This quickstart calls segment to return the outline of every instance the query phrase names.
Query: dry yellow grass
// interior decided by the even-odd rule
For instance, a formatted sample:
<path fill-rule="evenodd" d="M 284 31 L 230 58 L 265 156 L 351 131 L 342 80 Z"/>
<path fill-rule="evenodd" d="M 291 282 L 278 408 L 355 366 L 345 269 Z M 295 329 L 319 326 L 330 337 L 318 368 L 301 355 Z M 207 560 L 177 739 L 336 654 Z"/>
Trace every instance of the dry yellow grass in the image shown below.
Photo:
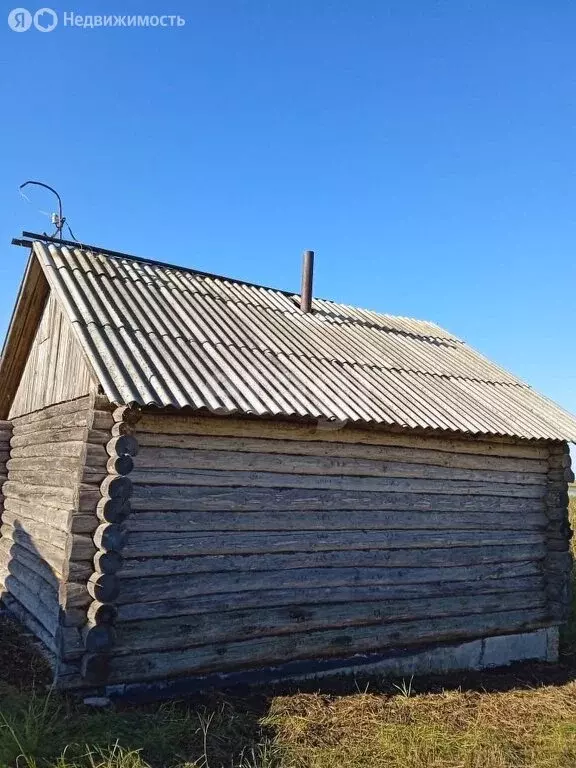
<path fill-rule="evenodd" d="M 264 722 L 275 734 L 275 741 L 283 753 L 282 766 L 293 768 L 513 768 L 561 768 L 576 765 L 576 682 L 559 686 L 550 686 L 538 689 L 495 693 L 448 692 L 409 696 L 388 696 L 363 694 L 347 697 L 330 698 L 319 695 L 304 695 L 276 698 Z"/>

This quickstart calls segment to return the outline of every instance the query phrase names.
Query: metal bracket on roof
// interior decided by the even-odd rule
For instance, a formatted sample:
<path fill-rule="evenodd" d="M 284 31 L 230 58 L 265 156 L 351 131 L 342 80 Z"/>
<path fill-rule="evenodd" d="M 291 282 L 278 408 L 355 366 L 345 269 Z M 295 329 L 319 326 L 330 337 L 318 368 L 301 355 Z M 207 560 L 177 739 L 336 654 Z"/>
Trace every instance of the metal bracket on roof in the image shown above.
<path fill-rule="evenodd" d="M 20 239 L 16 238 L 13 238 L 11 242 L 12 245 L 31 248 L 33 244 L 33 242 L 29 240 Z"/>

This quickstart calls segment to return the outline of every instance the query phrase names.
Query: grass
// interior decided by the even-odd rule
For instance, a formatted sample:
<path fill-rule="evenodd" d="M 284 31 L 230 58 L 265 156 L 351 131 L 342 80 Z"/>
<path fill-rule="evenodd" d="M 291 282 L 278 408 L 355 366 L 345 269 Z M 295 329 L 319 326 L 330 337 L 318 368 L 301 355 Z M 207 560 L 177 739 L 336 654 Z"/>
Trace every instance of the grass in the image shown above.
<path fill-rule="evenodd" d="M 47 672 L 38 656 L 9 621 L 0 624 L 0 768 L 569 768 L 576 766 L 576 604 L 572 623 L 565 629 L 562 642 L 563 662 L 555 668 L 548 665 L 525 665 L 503 672 L 421 681 L 404 681 L 395 685 L 374 680 L 354 692 L 299 692 L 247 698 L 224 696 L 190 702 L 91 711 L 71 698 L 45 692 Z M 571 500 L 572 513 L 576 520 L 576 499 Z"/>

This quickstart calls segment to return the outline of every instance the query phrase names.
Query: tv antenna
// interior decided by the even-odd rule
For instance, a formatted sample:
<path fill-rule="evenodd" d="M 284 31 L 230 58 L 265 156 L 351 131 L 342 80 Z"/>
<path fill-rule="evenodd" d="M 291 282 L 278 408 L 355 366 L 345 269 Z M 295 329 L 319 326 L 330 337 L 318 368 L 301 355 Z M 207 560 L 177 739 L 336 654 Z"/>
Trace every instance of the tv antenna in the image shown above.
<path fill-rule="evenodd" d="M 55 212 L 50 215 L 51 221 L 55 228 L 55 232 L 50 236 L 62 240 L 64 226 L 66 226 L 73 240 L 77 241 L 77 239 L 73 233 L 63 213 L 63 207 L 61 198 L 57 191 L 54 188 L 47 184 L 36 180 L 29 180 L 20 185 L 19 189 L 21 196 L 25 198 L 29 203 L 30 201 L 22 191 L 25 186 L 32 185 L 43 187 L 53 193 L 57 200 L 58 204 L 58 212 Z M 48 215 L 44 211 L 40 211 L 46 215 Z"/>

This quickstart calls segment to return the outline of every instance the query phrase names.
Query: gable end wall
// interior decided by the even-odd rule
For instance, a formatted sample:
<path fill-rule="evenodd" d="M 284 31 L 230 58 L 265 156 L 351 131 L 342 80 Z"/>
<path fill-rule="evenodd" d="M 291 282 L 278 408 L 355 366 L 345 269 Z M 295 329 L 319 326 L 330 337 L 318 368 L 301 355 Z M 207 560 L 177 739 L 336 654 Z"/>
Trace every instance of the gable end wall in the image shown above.
<path fill-rule="evenodd" d="M 88 590 L 88 583 L 94 569 L 93 559 L 96 552 L 93 537 L 98 524 L 96 506 L 100 497 L 100 486 L 106 475 L 107 454 L 106 449 L 112 423 L 110 413 L 101 407 L 95 408 L 95 396 L 86 396 L 12 419 L 11 455 L 6 464 L 7 478 L 3 485 L 4 507 L 0 532 L 0 597 L 5 606 L 42 642 L 53 665 L 56 683 L 62 687 L 81 684 L 80 667 L 85 651 L 87 612 L 92 599 Z"/>
<path fill-rule="evenodd" d="M 27 360 L 16 394 L 11 406 L 9 418 L 25 415 L 57 403 L 64 402 L 86 395 L 95 389 L 94 380 L 81 348 L 74 335 L 71 324 L 62 312 L 53 294 L 49 293 Z"/>

